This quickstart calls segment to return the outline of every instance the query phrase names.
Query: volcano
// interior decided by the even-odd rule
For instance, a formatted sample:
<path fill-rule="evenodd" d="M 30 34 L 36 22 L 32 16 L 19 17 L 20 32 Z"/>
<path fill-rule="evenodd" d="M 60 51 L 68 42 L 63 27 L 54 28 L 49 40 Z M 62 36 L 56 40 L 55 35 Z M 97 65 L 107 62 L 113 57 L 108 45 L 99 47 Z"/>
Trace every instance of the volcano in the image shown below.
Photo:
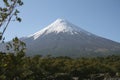
<path fill-rule="evenodd" d="M 64 19 L 58 19 L 43 29 L 35 33 L 24 38 L 21 39 L 26 43 L 27 47 L 27 55 L 33 56 L 34 55 L 41 55 L 46 56 L 44 55 L 60 56 L 77 57 L 81 57 L 92 56 L 90 57 L 99 56 L 104 56 L 116 54 L 120 54 L 118 53 L 120 50 L 120 43 L 115 42 L 111 40 L 98 36 L 87 31 L 79 27 Z"/>

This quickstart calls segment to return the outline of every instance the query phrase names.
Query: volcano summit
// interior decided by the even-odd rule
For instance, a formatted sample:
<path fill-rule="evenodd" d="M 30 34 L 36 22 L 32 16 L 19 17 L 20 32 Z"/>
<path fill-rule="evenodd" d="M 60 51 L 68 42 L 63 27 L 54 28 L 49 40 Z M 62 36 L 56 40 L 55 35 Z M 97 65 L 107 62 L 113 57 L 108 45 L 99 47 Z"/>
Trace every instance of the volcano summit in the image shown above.
<path fill-rule="evenodd" d="M 104 56 L 108 55 L 117 54 L 118 51 L 120 51 L 120 43 L 115 42 L 111 40 L 109 40 L 105 38 L 100 37 L 87 31 L 80 28 L 66 20 L 62 19 L 58 19 L 43 29 L 33 34 L 22 39 L 27 45 L 27 55 L 34 55 L 38 54 L 43 55 L 62 56 L 76 57 L 95 56 Z"/>

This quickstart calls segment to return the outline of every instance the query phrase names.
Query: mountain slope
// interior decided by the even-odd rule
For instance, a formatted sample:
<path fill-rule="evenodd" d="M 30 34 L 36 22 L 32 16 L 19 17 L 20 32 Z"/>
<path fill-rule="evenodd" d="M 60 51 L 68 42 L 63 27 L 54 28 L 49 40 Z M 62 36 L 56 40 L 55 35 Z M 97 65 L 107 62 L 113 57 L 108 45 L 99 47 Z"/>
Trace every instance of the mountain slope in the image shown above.
<path fill-rule="evenodd" d="M 120 51 L 120 44 L 116 42 L 100 37 L 93 34 L 82 29 L 81 28 L 74 25 L 66 20 L 62 19 L 57 19 L 57 20 L 48 26 L 41 30 L 23 39 L 22 40 L 26 42 L 27 46 L 27 55 L 33 55 L 37 54 L 44 55 L 61 56 L 77 57 L 84 56 L 98 56 L 113 55 L 109 52 L 115 52 Z"/>
<path fill-rule="evenodd" d="M 86 31 L 72 24 L 66 20 L 62 19 L 57 19 L 57 20 L 45 28 L 37 32 L 32 35 L 28 36 L 30 37 L 34 37 L 34 39 L 36 39 L 42 35 L 44 35 L 42 34 L 46 35 L 50 33 L 54 33 L 58 34 L 62 32 L 62 33 L 66 33 L 64 32 L 71 34 L 76 34 L 80 32 L 83 32 L 89 35 L 92 33 L 89 33 Z"/>

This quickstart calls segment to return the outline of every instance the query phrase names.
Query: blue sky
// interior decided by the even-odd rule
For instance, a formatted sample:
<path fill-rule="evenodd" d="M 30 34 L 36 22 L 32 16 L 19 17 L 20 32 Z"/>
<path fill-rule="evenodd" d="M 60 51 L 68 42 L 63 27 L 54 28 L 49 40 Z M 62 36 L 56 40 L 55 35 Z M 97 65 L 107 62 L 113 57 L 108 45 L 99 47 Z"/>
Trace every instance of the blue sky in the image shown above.
<path fill-rule="evenodd" d="M 58 18 L 62 18 L 67 20 L 80 27 L 90 32 L 103 37 L 119 42 L 120 42 L 120 0 L 24 0 L 24 5 L 18 9 L 22 12 L 18 15 L 22 17 L 22 21 L 21 23 L 15 22 L 11 22 L 5 33 L 6 41 L 10 40 L 16 36 L 19 37 L 27 36 L 45 27 L 54 21 Z"/>

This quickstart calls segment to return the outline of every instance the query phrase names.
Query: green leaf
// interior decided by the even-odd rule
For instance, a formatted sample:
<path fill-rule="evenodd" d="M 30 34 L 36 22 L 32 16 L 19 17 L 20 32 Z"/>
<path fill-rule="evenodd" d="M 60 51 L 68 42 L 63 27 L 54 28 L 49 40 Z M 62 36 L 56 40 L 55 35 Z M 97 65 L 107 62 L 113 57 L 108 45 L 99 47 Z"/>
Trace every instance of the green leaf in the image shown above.
<path fill-rule="evenodd" d="M 8 0 L 3 0 L 6 6 L 9 7 L 9 5 Z"/>
<path fill-rule="evenodd" d="M 17 2 L 21 7 L 23 4 L 24 3 L 20 0 L 18 0 Z"/>
<path fill-rule="evenodd" d="M 14 13 L 14 15 L 18 16 L 16 15 L 19 13 L 21 13 L 16 9 Z"/>
<path fill-rule="evenodd" d="M 17 21 L 21 22 L 22 19 L 18 17 L 17 18 L 16 17 Z"/>
<path fill-rule="evenodd" d="M 3 8 L 3 12 L 5 12 L 9 10 L 7 8 Z"/>

